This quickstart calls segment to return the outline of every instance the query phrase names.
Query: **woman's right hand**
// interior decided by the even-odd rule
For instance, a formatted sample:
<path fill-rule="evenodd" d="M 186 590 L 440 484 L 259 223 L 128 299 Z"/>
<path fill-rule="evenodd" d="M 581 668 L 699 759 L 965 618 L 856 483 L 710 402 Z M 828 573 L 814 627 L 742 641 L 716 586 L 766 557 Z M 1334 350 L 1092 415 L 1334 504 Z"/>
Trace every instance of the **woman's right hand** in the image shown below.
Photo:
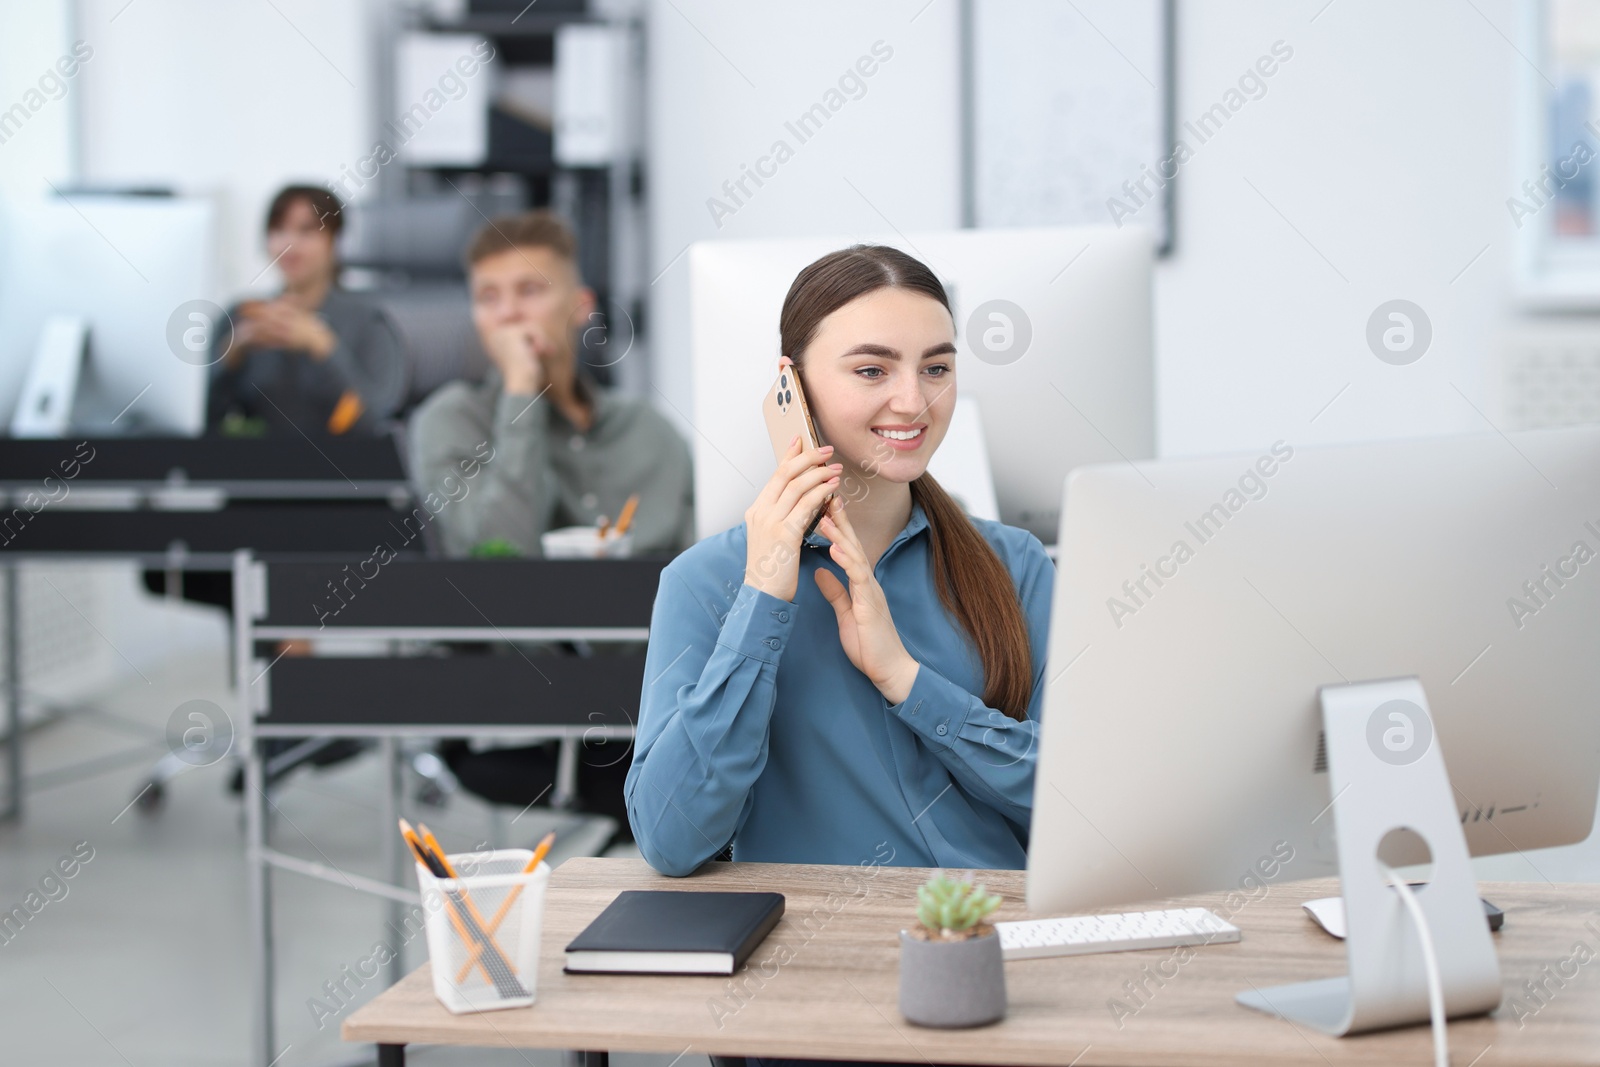
<path fill-rule="evenodd" d="M 744 583 L 780 599 L 794 601 L 798 586 L 799 552 L 802 537 L 830 493 L 837 491 L 843 464 L 827 462 L 833 452 L 832 445 L 803 450 L 797 434 L 776 470 L 745 515 L 747 538 L 747 564 Z"/>

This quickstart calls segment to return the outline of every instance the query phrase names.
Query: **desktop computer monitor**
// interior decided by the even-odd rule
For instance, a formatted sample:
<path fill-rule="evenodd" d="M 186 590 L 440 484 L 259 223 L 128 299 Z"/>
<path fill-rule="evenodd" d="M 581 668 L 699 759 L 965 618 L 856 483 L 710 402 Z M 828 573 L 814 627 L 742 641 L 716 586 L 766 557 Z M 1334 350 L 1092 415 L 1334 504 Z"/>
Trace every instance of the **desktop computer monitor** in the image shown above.
<path fill-rule="evenodd" d="M 1151 299 L 1152 236 L 1141 228 L 1086 227 L 947 232 L 698 243 L 689 252 L 691 276 L 696 527 L 701 538 L 735 525 L 776 466 L 760 411 L 760 400 L 777 375 L 779 313 L 785 296 L 799 270 L 826 253 L 857 243 L 891 244 L 924 261 L 940 277 L 950 297 L 957 332 L 957 396 L 976 400 L 1000 521 L 1028 529 L 1049 544 L 1056 534 L 1062 477 L 1075 465 L 1152 457 L 1155 453 Z M 952 491 L 963 474 L 955 425 L 929 468 Z"/>
<path fill-rule="evenodd" d="M 1600 750 L 1600 426 L 1326 447 L 1302 447 L 1286 440 L 1237 456 L 1081 467 L 1066 478 L 1027 877 L 1029 910 L 1047 914 L 1336 873 L 1335 800 L 1328 785 L 1319 687 L 1414 676 L 1420 680 L 1467 847 L 1476 856 L 1575 843 L 1589 835 L 1595 816 Z"/>
<path fill-rule="evenodd" d="M 85 195 L 62 199 L 9 199 L 0 203 L 0 413 L 7 418 L 49 321 L 65 316 L 87 323 L 87 359 L 79 379 L 70 432 L 105 434 L 136 433 L 195 435 L 203 431 L 208 373 L 203 353 L 180 359 L 168 338 L 172 319 L 183 305 L 199 300 L 217 300 L 214 249 L 214 210 L 209 202 L 181 197 Z"/>

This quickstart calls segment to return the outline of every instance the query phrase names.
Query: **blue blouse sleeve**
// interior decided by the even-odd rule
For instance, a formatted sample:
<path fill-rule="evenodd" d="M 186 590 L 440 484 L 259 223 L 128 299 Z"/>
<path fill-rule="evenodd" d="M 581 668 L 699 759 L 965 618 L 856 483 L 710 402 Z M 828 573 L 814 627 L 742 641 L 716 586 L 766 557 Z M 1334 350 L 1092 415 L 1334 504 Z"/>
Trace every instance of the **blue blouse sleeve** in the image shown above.
<path fill-rule="evenodd" d="M 1028 627 L 1034 679 L 1026 719 L 1018 722 L 942 675 L 928 663 L 921 663 L 906 700 L 884 707 L 915 732 L 949 771 L 961 789 L 1022 826 L 1030 825 L 1038 740 L 1046 679 L 1049 625 L 1055 568 L 1038 539 L 1031 535 L 1019 567 L 1018 594 Z"/>
<path fill-rule="evenodd" d="M 642 854 L 654 869 L 671 876 L 687 876 L 731 841 L 748 812 L 753 788 L 767 762 L 769 726 L 775 702 L 778 664 L 793 631 L 797 605 L 743 584 L 725 615 L 698 599 L 688 585 L 670 569 L 663 571 L 653 611 L 633 761 L 624 785 L 630 822 Z"/>

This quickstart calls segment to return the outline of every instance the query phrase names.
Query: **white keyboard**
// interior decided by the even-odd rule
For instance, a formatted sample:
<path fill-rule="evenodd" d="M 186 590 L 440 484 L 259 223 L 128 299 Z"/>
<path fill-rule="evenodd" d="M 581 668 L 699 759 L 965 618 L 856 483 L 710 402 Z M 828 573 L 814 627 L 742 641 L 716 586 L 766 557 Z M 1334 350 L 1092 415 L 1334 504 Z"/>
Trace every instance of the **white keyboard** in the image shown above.
<path fill-rule="evenodd" d="M 1111 914 L 1078 916 L 996 923 L 1004 959 L 1011 960 L 1233 942 L 1240 940 L 1240 930 L 1203 907 Z"/>

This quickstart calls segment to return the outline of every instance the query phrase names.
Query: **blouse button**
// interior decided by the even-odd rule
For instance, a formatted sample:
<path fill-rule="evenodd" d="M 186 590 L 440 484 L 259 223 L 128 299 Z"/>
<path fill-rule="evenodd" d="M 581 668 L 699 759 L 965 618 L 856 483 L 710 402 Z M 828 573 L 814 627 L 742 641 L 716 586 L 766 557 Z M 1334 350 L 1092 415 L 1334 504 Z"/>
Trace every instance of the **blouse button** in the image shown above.
<path fill-rule="evenodd" d="M 945 736 L 948 732 L 947 725 L 942 722 L 937 725 L 935 731 L 938 736 Z"/>
<path fill-rule="evenodd" d="M 780 646 L 781 643 L 777 637 L 768 637 L 764 642 L 770 649 L 777 650 Z"/>
<path fill-rule="evenodd" d="M 786 623 L 790 619 L 786 610 L 775 610 L 771 612 L 773 617 L 782 623 Z"/>

